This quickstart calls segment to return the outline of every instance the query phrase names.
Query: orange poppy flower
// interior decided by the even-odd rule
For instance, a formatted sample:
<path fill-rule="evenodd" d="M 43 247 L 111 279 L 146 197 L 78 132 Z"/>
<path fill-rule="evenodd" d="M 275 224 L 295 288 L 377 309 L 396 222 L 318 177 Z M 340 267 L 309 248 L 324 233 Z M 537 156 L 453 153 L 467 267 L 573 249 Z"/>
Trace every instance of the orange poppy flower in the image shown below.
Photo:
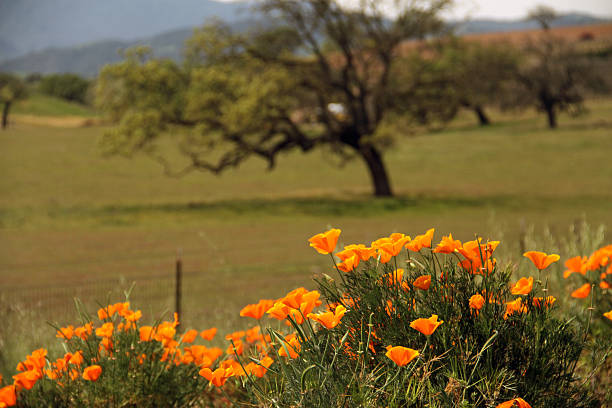
<path fill-rule="evenodd" d="M 424 275 L 419 277 L 413 282 L 413 286 L 422 290 L 428 290 L 430 286 L 431 282 L 431 276 L 429 275 Z"/>
<path fill-rule="evenodd" d="M 19 371 L 26 371 L 30 370 L 41 371 L 44 367 L 46 363 L 47 350 L 43 348 L 39 348 L 41 349 L 34 350 L 31 354 L 27 356 L 25 361 L 19 363 L 16 369 Z"/>
<path fill-rule="evenodd" d="M 531 292 L 531 291 L 533 287 L 533 277 L 526 278 L 522 277 L 511 289 L 511 293 L 514 295 L 526 295 Z"/>
<path fill-rule="evenodd" d="M 229 377 L 233 376 L 233 372 L 232 368 L 223 369 L 225 368 L 219 368 L 213 371 L 209 368 L 205 367 L 199 371 L 199 375 L 209 380 L 209 383 L 217 387 L 222 387 Z"/>
<path fill-rule="evenodd" d="M 506 303 L 506 311 L 504 315 L 504 319 L 507 319 L 508 316 L 516 312 L 519 313 L 523 313 L 526 309 L 525 305 L 523 305 L 522 300 L 521 298 L 518 298 L 513 301 L 509 302 Z"/>
<path fill-rule="evenodd" d="M 201 332 L 200 335 L 204 340 L 207 340 L 212 341 L 215 336 L 217 332 L 217 328 L 213 327 L 213 328 L 208 329 Z"/>
<path fill-rule="evenodd" d="M 101 308 L 97 311 L 97 314 L 100 320 L 103 320 L 111 318 L 115 313 L 115 309 L 114 305 L 108 305 L 107 307 Z"/>
<path fill-rule="evenodd" d="M 410 327 L 418 331 L 427 336 L 431 335 L 444 321 L 438 321 L 438 315 L 433 315 L 427 319 L 423 318 L 417 319 L 411 322 Z"/>
<path fill-rule="evenodd" d="M 268 356 L 265 357 L 258 362 L 260 363 L 251 362 L 247 364 L 245 368 L 247 373 L 255 376 L 260 378 L 264 376 L 268 369 L 274 361 L 273 359 Z"/>
<path fill-rule="evenodd" d="M 526 401 L 521 398 L 515 398 L 513 399 L 505 402 L 498 405 L 496 408 L 510 408 L 515 407 L 515 403 L 518 408 L 531 408 L 531 407 Z"/>
<path fill-rule="evenodd" d="M 287 349 L 289 352 L 289 357 L 294 360 L 298 355 L 298 354 L 301 349 L 301 345 L 295 334 L 290 334 L 285 337 L 285 341 L 279 348 L 278 354 L 283 357 L 287 357 Z"/>
<path fill-rule="evenodd" d="M 611 264 L 612 260 L 612 244 L 605 247 L 600 248 L 591 254 L 586 263 L 586 270 L 596 270 L 607 265 Z"/>
<path fill-rule="evenodd" d="M 185 343 L 189 344 L 194 342 L 198 334 L 198 331 L 193 329 L 188 331 L 182 336 L 181 341 L 181 343 Z"/>
<path fill-rule="evenodd" d="M 389 257 L 397 256 L 408 242 L 412 239 L 410 237 L 400 233 L 393 233 L 385 240 L 379 240 L 377 245 L 377 249 L 381 250 L 387 253 Z"/>
<path fill-rule="evenodd" d="M 318 252 L 322 254 L 329 254 L 333 252 L 336 246 L 338 238 L 341 232 L 341 229 L 331 229 L 331 230 L 316 235 L 312 237 L 308 240 L 310 242 L 310 246 L 314 248 Z"/>
<path fill-rule="evenodd" d="M 387 352 L 385 355 L 393 361 L 397 365 L 401 367 L 406 365 L 410 363 L 413 359 L 419 356 L 419 351 L 401 346 L 387 346 Z"/>
<path fill-rule="evenodd" d="M 391 287 L 396 285 L 400 285 L 404 290 L 410 290 L 408 283 L 403 280 L 404 270 L 405 269 L 399 268 L 392 272 L 384 275 L 380 278 L 379 283 L 382 285 L 387 285 Z"/>
<path fill-rule="evenodd" d="M 265 313 L 275 304 L 274 300 L 262 299 L 256 304 L 250 304 L 244 307 L 240 312 L 240 316 L 245 317 L 249 317 L 253 318 L 257 320 L 261 319 Z"/>
<path fill-rule="evenodd" d="M 93 324 L 90 322 L 81 327 L 78 327 L 74 329 L 74 334 L 84 340 L 87 340 L 88 336 L 93 332 Z"/>
<path fill-rule="evenodd" d="M 77 351 L 76 353 L 72 354 L 72 355 L 69 362 L 72 364 L 77 365 L 77 366 L 82 364 L 84 362 L 84 358 L 82 352 L 83 351 Z"/>
<path fill-rule="evenodd" d="M 122 318 L 123 316 L 126 321 L 133 323 L 137 321 L 142 317 L 142 313 L 141 310 L 134 311 L 130 310 L 124 310 L 126 311 L 122 312 Z"/>
<path fill-rule="evenodd" d="M 124 317 L 124 315 L 130 311 L 130 302 L 121 302 L 113 305 L 115 312 L 121 316 Z"/>
<path fill-rule="evenodd" d="M 321 294 L 316 290 L 312 291 L 308 292 L 303 295 L 301 301 L 299 308 L 301 315 L 306 316 L 311 313 L 314 308 L 319 306 L 323 303 L 319 299 Z"/>
<path fill-rule="evenodd" d="M 309 291 L 303 287 L 292 290 L 279 301 L 287 306 L 295 309 L 299 308 L 302 301 L 302 297 Z"/>
<path fill-rule="evenodd" d="M 479 311 L 483 306 L 485 302 L 485 300 L 483 296 L 479 294 L 474 294 L 476 295 L 471 296 L 469 300 L 469 307 L 474 310 Z"/>
<path fill-rule="evenodd" d="M 345 246 L 343 250 L 334 255 L 343 261 L 352 256 L 356 254 L 359 257 L 360 261 L 366 261 L 375 256 L 376 254 L 376 249 L 368 247 L 362 244 L 354 245 L 356 244 L 350 244 L 352 245 Z"/>
<path fill-rule="evenodd" d="M 482 240 L 480 237 L 478 240 L 469 241 L 463 244 L 462 247 L 456 250 L 466 259 L 459 263 L 463 269 L 472 274 L 488 274 L 492 273 L 496 265 L 496 259 L 491 257 L 499 243 L 499 241 L 490 241 L 485 244 L 481 244 Z"/>
<path fill-rule="evenodd" d="M 457 249 L 458 252 L 473 263 L 477 263 L 479 266 L 484 260 L 485 264 L 487 260 L 491 259 L 493 253 L 499 244 L 499 241 L 489 241 L 485 244 L 482 244 L 482 238 L 478 238 L 477 240 L 468 241 L 463 243 L 461 247 Z"/>
<path fill-rule="evenodd" d="M 437 253 L 441 253 L 448 254 L 453 253 L 459 249 L 462 245 L 461 241 L 453 239 L 452 234 L 449 233 L 448 237 L 443 237 L 441 241 L 433 251 L 433 252 Z"/>
<path fill-rule="evenodd" d="M 98 365 L 93 365 L 84 369 L 83 375 L 83 379 L 87 380 L 88 381 L 97 381 L 102 372 L 102 368 Z"/>
<path fill-rule="evenodd" d="M 539 308 L 552 306 L 555 302 L 556 298 L 552 296 L 547 296 L 546 298 L 540 297 L 534 297 L 533 300 L 533 304 L 534 306 Z"/>
<path fill-rule="evenodd" d="M 346 273 L 353 271 L 358 266 L 360 259 L 358 255 L 357 254 L 353 254 L 353 255 L 346 259 L 342 262 L 336 265 L 339 270 Z"/>
<path fill-rule="evenodd" d="M 392 259 L 392 255 L 389 251 L 385 251 L 381 246 L 391 243 L 391 239 L 387 237 L 383 237 L 376 240 L 371 243 L 371 247 L 377 251 L 378 261 L 383 264 L 388 262 Z"/>
<path fill-rule="evenodd" d="M 42 370 L 36 369 L 30 369 L 32 370 L 25 371 L 13 376 L 14 381 L 14 385 L 20 388 L 24 388 L 29 391 L 42 376 Z"/>
<path fill-rule="evenodd" d="M 103 326 L 95 330 L 96 335 L 100 337 L 108 338 L 112 337 L 114 326 L 112 322 L 108 322 L 101 325 Z"/>
<path fill-rule="evenodd" d="M 168 343 L 174 340 L 174 337 L 176 333 L 176 328 L 172 325 L 168 324 L 168 322 L 162 322 L 157 328 L 156 332 L 154 336 L 155 340 L 162 342 L 165 347 Z"/>
<path fill-rule="evenodd" d="M 431 228 L 425 234 L 419 235 L 406 244 L 406 248 L 413 252 L 417 252 L 424 248 L 431 248 L 431 243 L 435 229 Z"/>
<path fill-rule="evenodd" d="M 558 261 L 560 258 L 558 254 L 553 254 L 547 255 L 546 253 L 537 251 L 529 251 L 522 254 L 526 257 L 531 260 L 537 269 L 541 270 L 545 269 L 553 263 Z"/>
<path fill-rule="evenodd" d="M 612 320 L 612 310 L 609 311 L 604 313 L 603 312 L 604 317 L 605 317 L 610 320 Z"/>
<path fill-rule="evenodd" d="M 245 331 L 247 332 L 246 333 L 246 341 L 251 344 L 263 339 L 263 337 L 261 333 L 261 327 L 259 326 L 255 326 Z"/>
<path fill-rule="evenodd" d="M 141 326 L 139 329 L 139 333 L 140 341 L 149 341 L 153 339 L 154 330 L 153 327 L 149 326 Z"/>
<path fill-rule="evenodd" d="M 571 293 L 571 297 L 580 299 L 588 297 L 591 291 L 591 285 L 590 283 L 586 283 L 579 288 L 575 290 Z"/>
<path fill-rule="evenodd" d="M 73 337 L 74 333 L 74 327 L 71 325 L 67 326 L 69 327 L 65 327 L 59 328 L 61 329 L 57 331 L 56 336 L 58 338 L 64 338 L 65 340 L 69 340 Z"/>
<path fill-rule="evenodd" d="M 346 312 L 346 308 L 342 305 L 338 305 L 333 313 L 331 311 L 315 314 L 311 313 L 306 316 L 318 322 L 324 326 L 328 329 L 331 329 L 337 326 L 342 318 Z"/>
<path fill-rule="evenodd" d="M 243 354 L 244 348 L 243 342 L 240 340 L 234 340 L 233 344 L 229 345 L 226 351 L 226 354 L 231 355 L 239 355 L 239 356 Z"/>
<path fill-rule="evenodd" d="M 246 334 L 246 332 L 241 330 L 242 331 L 236 331 L 226 335 L 225 338 L 227 340 L 240 341 Z"/>
<path fill-rule="evenodd" d="M 0 404 L 4 404 L 5 408 L 6 407 L 16 406 L 16 389 L 15 385 L 8 385 L 0 389 Z"/>
<path fill-rule="evenodd" d="M 269 309 L 266 313 L 270 315 L 270 317 L 271 317 L 278 320 L 283 320 L 287 318 L 290 308 L 286 305 L 280 301 L 274 304 L 272 308 Z"/>
<path fill-rule="evenodd" d="M 587 257 L 577 256 L 566 260 L 565 265 L 568 269 L 564 271 L 563 276 L 564 278 L 568 278 L 572 273 L 579 273 L 585 276 L 586 272 L 586 267 Z"/>

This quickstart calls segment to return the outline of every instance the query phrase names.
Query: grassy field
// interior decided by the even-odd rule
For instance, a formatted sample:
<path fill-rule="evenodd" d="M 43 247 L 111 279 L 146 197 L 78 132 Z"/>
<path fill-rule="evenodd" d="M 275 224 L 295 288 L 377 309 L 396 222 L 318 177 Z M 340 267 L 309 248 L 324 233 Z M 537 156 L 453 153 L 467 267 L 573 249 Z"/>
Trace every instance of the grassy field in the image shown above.
<path fill-rule="evenodd" d="M 307 238 L 332 226 L 343 228 L 343 243 L 366 242 L 398 230 L 413 235 L 435 226 L 438 238 L 449 232 L 460 239 L 472 239 L 475 233 L 504 240 L 500 251 L 519 259 L 519 235 L 531 224 L 537 232 L 548 226 L 553 232 L 564 233 L 572 223 L 584 216 L 592 225 L 612 225 L 612 99 L 589 103 L 589 114 L 578 118 L 561 117 L 559 130 L 547 130 L 544 117 L 529 112 L 516 116 L 494 113 L 494 126 L 479 128 L 467 112 L 444 130 L 403 138 L 385 155 L 397 198 L 377 199 L 370 197 L 370 181 L 363 164 L 355 160 L 338 169 L 328 152 L 284 155 L 271 173 L 257 158 L 218 177 L 199 172 L 178 180 L 165 177 L 158 165 L 141 156 L 132 160 L 101 157 L 97 143 L 105 127 L 61 128 L 18 123 L 0 135 L 0 281 L 7 294 L 38 293 L 59 297 L 69 306 L 72 295 L 87 296 L 76 290 L 81 285 L 96 286 L 96 281 L 158 281 L 164 296 L 171 296 L 175 256 L 181 252 L 186 274 L 185 283 L 186 321 L 199 327 L 234 324 L 239 308 L 262 297 L 278 297 L 296 285 L 312 286 L 311 277 L 316 273 L 329 271 L 329 259 L 318 256 L 306 243 Z M 51 316 L 60 322 L 73 320 L 63 312 Z M 98 284 L 97 298 L 105 286 Z"/>
<path fill-rule="evenodd" d="M 11 111 L 13 114 L 30 116 L 55 117 L 75 116 L 84 117 L 92 117 L 96 116 L 96 112 L 90 108 L 81 104 L 72 102 L 62 99 L 39 93 L 34 91 L 25 99 L 17 101 Z"/>

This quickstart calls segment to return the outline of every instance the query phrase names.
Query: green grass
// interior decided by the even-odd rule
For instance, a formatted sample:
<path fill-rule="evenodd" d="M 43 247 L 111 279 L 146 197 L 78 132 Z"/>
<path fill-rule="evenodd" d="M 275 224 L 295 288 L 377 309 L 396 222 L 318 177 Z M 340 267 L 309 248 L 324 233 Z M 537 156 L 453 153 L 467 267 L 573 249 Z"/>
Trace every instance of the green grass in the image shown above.
<path fill-rule="evenodd" d="M 181 253 L 185 270 L 185 319 L 188 325 L 235 327 L 239 308 L 262 297 L 277 298 L 296 285 L 313 286 L 311 278 L 314 273 L 330 272 L 329 258 L 318 256 L 306 243 L 307 238 L 332 226 L 343 228 L 342 243 L 365 243 L 398 230 L 413 236 L 435 226 L 437 238 L 451 231 L 457 239 L 472 239 L 475 233 L 504 240 L 499 250 L 520 259 L 519 236 L 527 224 L 562 232 L 583 216 L 593 225 L 612 225 L 612 99 L 589 103 L 590 113 L 577 119 L 561 116 L 559 130 L 547 130 L 544 117 L 529 112 L 516 116 L 494 113 L 494 126 L 479 128 L 470 114 L 464 114 L 444 130 L 399 139 L 397 146 L 384 156 L 398 197 L 387 199 L 372 199 L 369 177 L 361 161 L 353 161 L 338 169 L 328 151 L 318 151 L 305 155 L 296 152 L 279 157 L 276 170 L 268 172 L 264 162 L 254 159 L 220 176 L 196 172 L 178 180 L 164 176 L 160 167 L 146 158 L 103 158 L 97 146 L 105 127 L 71 128 L 44 127 L 17 123 L 0 135 L 0 282 L 13 298 L 25 293 L 31 298 L 58 297 L 63 306 L 46 307 L 47 319 L 70 321 L 71 297 L 83 296 L 104 302 L 106 285 L 99 285 L 97 292 L 77 292 L 79 286 L 96 286 L 98 279 L 117 283 L 122 276 L 127 287 L 134 278 L 143 284 L 160 280 L 164 290 L 151 296 L 167 307 L 173 290 L 171 281 L 177 252 Z M 36 96 L 42 111 L 79 112 Z M 159 314 L 152 304 L 142 304 L 142 308 Z"/>
<path fill-rule="evenodd" d="M 12 113 L 20 115 L 49 116 L 69 116 L 92 117 L 97 115 L 95 111 L 91 108 L 81 104 L 68 101 L 58 98 L 38 93 L 33 93 L 26 99 L 18 101 L 11 110 Z"/>

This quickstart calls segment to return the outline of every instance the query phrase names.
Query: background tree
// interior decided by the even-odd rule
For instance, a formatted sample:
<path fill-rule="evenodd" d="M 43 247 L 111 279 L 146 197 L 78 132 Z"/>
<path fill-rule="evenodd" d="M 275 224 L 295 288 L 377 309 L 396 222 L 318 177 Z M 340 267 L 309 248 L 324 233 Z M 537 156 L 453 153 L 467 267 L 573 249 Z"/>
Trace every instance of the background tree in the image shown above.
<path fill-rule="evenodd" d="M 473 111 L 481 125 L 491 124 L 485 109 L 487 105 L 501 107 L 507 99 L 507 95 L 514 91 L 514 77 L 517 71 L 519 59 L 518 51 L 506 43 L 498 43 L 486 44 L 474 42 L 467 42 L 457 38 L 453 38 L 449 40 L 441 42 L 438 49 L 441 61 L 447 73 L 449 84 L 454 90 L 453 99 L 446 103 L 457 103 L 459 106 Z"/>
<path fill-rule="evenodd" d="M 531 40 L 524 49 L 525 56 L 516 76 L 520 85 L 515 105 L 535 105 L 537 109 L 546 113 L 550 129 L 557 127 L 557 116 L 559 112 L 565 111 L 575 115 L 583 110 L 582 102 L 589 91 L 600 92 L 606 92 L 606 82 L 593 67 L 593 60 L 564 40 L 547 33 L 535 40 Z"/>
<path fill-rule="evenodd" d="M 6 73 L 0 73 L 0 103 L 3 105 L 2 112 L 1 128 L 4 129 L 8 126 L 8 120 L 10 109 L 13 103 L 18 100 L 26 97 L 26 89 L 25 85 L 21 79 L 14 75 Z"/>
<path fill-rule="evenodd" d="M 530 10 L 527 16 L 527 20 L 535 20 L 540 25 L 543 30 L 548 31 L 551 27 L 552 22 L 556 19 L 558 15 L 554 9 L 548 6 L 542 5 L 537 5 L 534 9 Z"/>
<path fill-rule="evenodd" d="M 179 174 L 192 170 L 220 172 L 252 156 L 263 157 L 272 168 L 278 153 L 294 149 L 308 151 L 317 146 L 325 146 L 343 158 L 360 157 L 368 167 L 376 196 L 392 196 L 391 182 L 383 160 L 382 149 L 390 144 L 388 124 L 404 114 L 409 115 L 419 111 L 414 104 L 433 96 L 427 92 L 418 92 L 427 79 L 413 77 L 424 70 L 406 70 L 404 64 L 410 61 L 410 47 L 400 47 L 406 40 L 423 38 L 443 29 L 437 14 L 448 4 L 447 0 L 396 2 L 398 9 L 397 18 L 390 20 L 383 14 L 379 1 L 363 1 L 359 10 L 347 11 L 332 0 L 267 0 L 261 8 L 281 24 L 247 36 L 236 36 L 219 23 L 197 30 L 188 43 L 185 66 L 181 68 L 169 61 L 150 60 L 133 55 L 122 63 L 107 67 L 101 72 L 97 87 L 98 102 L 120 125 L 104 139 L 109 152 L 131 154 L 143 150 L 163 163 L 168 173 Z M 169 130 L 189 164 L 175 171 L 155 143 L 161 133 Z M 419 121 L 426 121 L 439 111 L 430 103 L 425 116 L 421 111 Z"/>
<path fill-rule="evenodd" d="M 40 79 L 39 88 L 42 93 L 70 101 L 86 104 L 87 94 L 90 85 L 90 81 L 79 76 L 79 75 L 68 73 L 62 74 L 53 74 L 45 76 Z"/>

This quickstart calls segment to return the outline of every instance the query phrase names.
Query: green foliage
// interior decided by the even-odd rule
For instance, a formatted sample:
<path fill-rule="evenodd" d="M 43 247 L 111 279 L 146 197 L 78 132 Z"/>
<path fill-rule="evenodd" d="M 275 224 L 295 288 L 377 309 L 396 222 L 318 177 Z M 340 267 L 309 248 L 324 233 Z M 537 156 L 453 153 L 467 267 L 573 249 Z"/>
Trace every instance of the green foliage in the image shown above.
<path fill-rule="evenodd" d="M 39 89 L 43 94 L 83 104 L 87 104 L 87 96 L 90 83 L 87 79 L 81 77 L 75 74 L 66 73 L 64 74 L 53 74 L 45 76 L 40 80 Z"/>
<path fill-rule="evenodd" d="M 281 370 L 265 382 L 263 390 L 251 388 L 257 400 L 265 405 L 319 407 L 364 406 L 376 407 L 433 406 L 491 407 L 516 397 L 521 397 L 535 407 L 596 407 L 600 404 L 582 383 L 575 370 L 585 345 L 586 333 L 589 329 L 559 314 L 557 308 L 534 303 L 548 294 L 544 281 L 538 281 L 528 295 L 514 296 L 509 292 L 511 269 L 495 268 L 490 275 L 473 275 L 456 262 L 462 259 L 458 254 L 441 255 L 424 248 L 419 255 L 410 254 L 404 263 L 405 272 L 395 272 L 400 258 L 384 264 L 371 260 L 350 273 L 340 272 L 340 281 L 325 275 L 318 280 L 320 290 L 332 311 L 339 303 L 350 309 L 336 328 L 314 330 L 308 321 L 301 325 L 290 319 L 300 341 L 301 351 L 296 359 L 280 360 Z M 399 367 L 384 354 L 389 345 L 407 347 L 421 351 L 419 357 L 405 367 Z M 432 334 L 427 337 L 411 327 L 411 321 L 436 314 L 444 323 Z M 596 342 L 604 342 L 610 347 L 610 322 L 605 330 L 592 333 Z M 470 297 L 481 293 L 489 301 L 478 311 L 470 306 Z M 415 287 L 413 282 L 422 275 L 432 276 L 431 285 L 426 291 Z M 511 312 L 507 303 L 517 297 L 522 299 L 522 308 Z M 273 331 L 280 344 L 278 348 L 285 347 L 280 335 Z"/>
<path fill-rule="evenodd" d="M 100 73 L 95 89 L 97 106 L 114 120 L 120 120 L 122 131 L 111 131 L 102 142 L 105 152 L 126 155 L 130 155 L 142 149 L 150 151 L 152 141 L 160 131 L 166 129 L 167 122 L 180 122 L 185 103 L 184 92 L 187 87 L 187 78 L 176 64 L 168 59 L 162 60 L 148 59 L 149 50 L 143 46 L 126 51 L 126 60 L 119 64 L 106 66 Z"/>
<path fill-rule="evenodd" d="M 157 322 L 152 326 L 141 326 L 134 322 L 139 320 L 140 311 L 129 311 L 129 302 L 106 306 L 110 317 L 101 316 L 99 311 L 100 321 L 94 325 L 91 317 L 80 308 L 82 326 L 61 328 L 56 326 L 58 341 L 62 342 L 65 355 L 55 360 L 43 348 L 35 351 L 18 367 L 18 371 L 36 373 L 37 377 L 31 386 L 18 387 L 17 407 L 72 407 L 76 406 L 99 407 L 160 407 L 211 406 L 213 400 L 218 398 L 216 392 L 207 392 L 208 383 L 198 373 L 200 367 L 195 364 L 181 364 L 181 352 L 178 347 L 188 348 L 193 339 L 182 344 L 182 338 L 175 330 L 177 322 Z M 99 376 L 91 379 L 86 376 L 89 367 L 97 367 L 101 370 Z M 124 305 L 116 315 L 113 307 Z M 142 330 L 148 329 L 153 331 L 143 335 Z M 110 333 L 101 331 L 110 327 Z"/>
<path fill-rule="evenodd" d="M 487 44 L 475 42 L 469 42 L 456 38 L 452 38 L 438 43 L 439 62 L 447 79 L 448 85 L 454 92 L 446 100 L 448 104 L 479 111 L 484 115 L 484 107 L 503 107 L 507 102 L 510 94 L 516 91 L 515 77 L 520 61 L 520 55 L 519 50 L 509 44 L 499 42 L 494 44 Z M 486 115 L 480 118 L 481 124 L 490 124 Z"/>

